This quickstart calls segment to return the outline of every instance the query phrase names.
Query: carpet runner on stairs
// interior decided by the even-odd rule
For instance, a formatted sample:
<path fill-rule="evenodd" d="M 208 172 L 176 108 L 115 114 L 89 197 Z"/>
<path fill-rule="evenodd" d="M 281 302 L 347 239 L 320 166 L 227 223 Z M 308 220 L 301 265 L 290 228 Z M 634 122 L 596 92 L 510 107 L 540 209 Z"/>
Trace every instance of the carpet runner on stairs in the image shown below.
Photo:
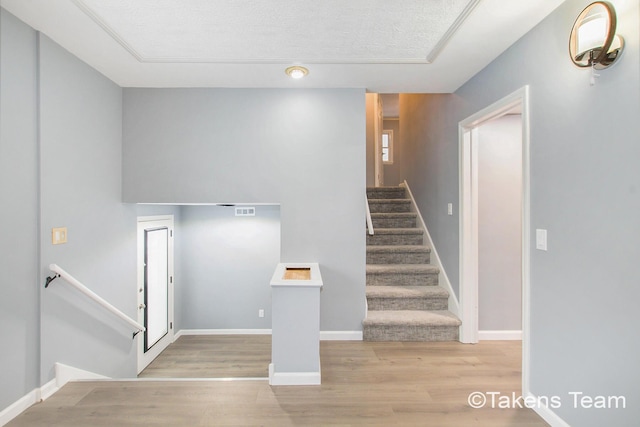
<path fill-rule="evenodd" d="M 363 321 L 364 341 L 441 341 L 458 340 L 459 319 L 447 310 L 449 293 L 443 288 L 438 286 L 439 269 L 429 263 L 431 249 L 424 245 L 423 230 L 417 227 L 417 215 L 411 211 L 411 200 L 406 197 L 406 190 L 402 187 L 378 187 L 366 189 L 374 228 L 374 235 L 367 234 L 367 243 L 366 294 L 368 306 L 367 318 Z"/>

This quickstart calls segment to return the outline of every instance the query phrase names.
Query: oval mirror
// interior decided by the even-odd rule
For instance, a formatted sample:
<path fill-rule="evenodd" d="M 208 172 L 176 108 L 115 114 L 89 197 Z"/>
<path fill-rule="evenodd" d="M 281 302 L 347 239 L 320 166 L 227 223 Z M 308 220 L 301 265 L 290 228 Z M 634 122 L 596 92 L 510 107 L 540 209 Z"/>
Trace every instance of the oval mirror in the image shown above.
<path fill-rule="evenodd" d="M 623 39 L 615 34 L 616 28 L 616 15 L 613 6 L 607 2 L 595 2 L 586 7 L 577 18 L 572 28 L 569 45 L 571 60 L 579 67 L 593 67 L 597 69 L 603 69 L 612 64 L 618 56 L 622 48 Z"/>

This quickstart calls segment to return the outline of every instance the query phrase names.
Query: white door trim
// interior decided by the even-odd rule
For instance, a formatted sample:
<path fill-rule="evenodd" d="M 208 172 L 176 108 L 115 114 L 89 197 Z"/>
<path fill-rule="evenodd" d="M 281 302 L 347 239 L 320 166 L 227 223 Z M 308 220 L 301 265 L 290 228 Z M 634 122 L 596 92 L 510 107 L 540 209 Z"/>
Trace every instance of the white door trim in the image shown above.
<path fill-rule="evenodd" d="M 522 339 L 523 343 L 522 360 L 522 380 L 523 390 L 529 390 L 529 376 L 530 356 L 529 352 L 530 326 L 530 129 L 529 86 L 525 86 L 467 118 L 459 123 L 459 151 L 460 259 L 460 312 L 462 323 L 460 337 L 462 343 L 476 343 L 478 339 L 478 257 L 477 190 L 472 183 L 477 183 L 477 179 L 473 179 L 472 173 L 478 169 L 471 163 L 477 158 L 472 141 L 477 128 L 484 123 L 499 117 L 516 107 L 520 107 L 522 116 L 522 196 Z"/>
<path fill-rule="evenodd" d="M 174 224 L 174 219 L 173 215 L 163 215 L 161 216 L 142 216 L 137 218 L 137 272 L 136 289 L 137 307 L 144 302 L 144 294 L 139 292 L 139 289 L 144 286 L 144 238 L 141 234 L 142 228 L 163 227 L 169 228 L 168 251 L 168 275 L 174 279 L 174 246 L 173 242 Z M 170 325 L 167 335 L 163 338 L 146 354 L 144 352 L 144 338 L 143 333 L 137 334 L 137 373 L 139 373 L 169 344 L 173 342 L 175 338 L 174 333 L 175 329 L 174 312 L 174 284 L 175 280 L 170 280 L 168 284 L 168 314 Z M 144 322 L 144 310 L 138 309 L 138 316 L 137 318 L 140 323 Z"/>
<path fill-rule="evenodd" d="M 382 149 L 383 113 L 381 99 L 380 95 L 376 93 L 374 96 L 374 122 L 375 144 L 374 152 L 375 158 L 374 164 L 375 174 L 375 180 L 374 184 L 376 188 L 384 185 L 384 164 L 382 158 Z"/>

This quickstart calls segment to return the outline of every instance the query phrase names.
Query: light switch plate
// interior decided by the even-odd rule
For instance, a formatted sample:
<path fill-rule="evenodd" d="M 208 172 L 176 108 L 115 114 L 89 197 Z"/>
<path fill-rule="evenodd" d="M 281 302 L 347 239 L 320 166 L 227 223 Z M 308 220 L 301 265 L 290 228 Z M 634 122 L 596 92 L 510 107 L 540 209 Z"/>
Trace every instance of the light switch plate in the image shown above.
<path fill-rule="evenodd" d="M 55 245 L 67 243 L 67 228 L 65 227 L 59 227 L 57 228 L 52 228 L 52 244 Z"/>
<path fill-rule="evenodd" d="M 448 203 L 447 209 L 448 215 L 453 215 L 453 207 L 452 203 Z"/>
<path fill-rule="evenodd" d="M 547 230 L 543 229 L 536 229 L 536 249 L 541 250 L 547 251 Z"/>

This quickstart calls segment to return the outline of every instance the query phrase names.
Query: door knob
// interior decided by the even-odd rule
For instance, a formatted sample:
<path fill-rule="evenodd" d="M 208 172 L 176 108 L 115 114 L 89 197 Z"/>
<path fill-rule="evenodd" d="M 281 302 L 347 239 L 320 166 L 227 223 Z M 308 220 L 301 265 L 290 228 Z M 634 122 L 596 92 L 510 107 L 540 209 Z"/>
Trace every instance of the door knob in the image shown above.
<path fill-rule="evenodd" d="M 143 303 L 141 304 L 140 304 L 138 308 L 141 309 L 147 308 L 145 307 L 147 306 Z"/>

